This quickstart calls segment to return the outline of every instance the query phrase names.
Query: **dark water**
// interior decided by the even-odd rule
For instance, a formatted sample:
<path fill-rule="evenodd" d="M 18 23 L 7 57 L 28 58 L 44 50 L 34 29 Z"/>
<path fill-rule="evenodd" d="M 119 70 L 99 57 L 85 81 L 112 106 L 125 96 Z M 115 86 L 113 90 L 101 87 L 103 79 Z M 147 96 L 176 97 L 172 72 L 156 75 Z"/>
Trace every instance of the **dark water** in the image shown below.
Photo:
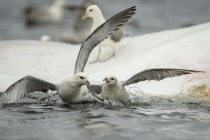
<path fill-rule="evenodd" d="M 63 140 L 68 139 L 87 139 L 91 140 L 96 139 L 115 139 L 119 140 L 128 139 L 152 139 L 156 140 L 171 139 L 195 140 L 197 139 L 208 140 L 210 136 L 210 116 L 209 109 L 199 104 L 194 104 L 190 103 L 186 104 L 180 104 L 162 100 L 159 102 L 156 101 L 148 104 L 137 106 L 133 106 L 125 108 L 121 107 L 116 107 L 104 106 L 96 104 L 67 106 L 61 105 L 49 105 L 39 104 L 12 106 L 1 108 L 0 113 L 1 114 L 0 121 L 0 139 L 14 140 L 35 139 L 47 139 L 54 140 L 59 139 Z"/>
<path fill-rule="evenodd" d="M 95 0 L 103 12 L 106 19 L 110 18 L 112 16 L 118 12 L 132 6 L 137 5 L 137 11 L 132 19 L 138 21 L 138 27 L 126 26 L 123 28 L 135 35 L 139 35 L 169 29 L 175 29 L 187 26 L 208 22 L 210 21 L 210 0 Z M 70 33 L 72 32 L 72 28 L 75 18 L 73 14 L 66 12 L 64 18 L 61 28 L 57 29 L 53 26 L 44 26 L 36 28 L 29 29 L 24 26 L 24 21 L 23 10 L 26 6 L 31 5 L 50 5 L 54 0 L 0 0 L 0 40 L 19 39 L 39 39 L 42 35 L 46 34 L 51 36 L 53 40 L 59 40 L 63 34 Z M 68 4 L 80 4 L 83 0 L 67 0 Z"/>
<path fill-rule="evenodd" d="M 0 108 L 0 140 L 26 140 L 47 139 L 51 140 L 80 139 L 87 139 L 91 140 L 96 139 L 116 139 L 120 140 L 127 139 L 138 139 L 162 140 L 166 139 L 201 140 L 210 140 L 210 105 L 203 104 L 202 100 L 195 102 L 184 102 L 170 101 L 161 99 L 153 101 L 148 104 L 128 107 L 113 107 L 100 105 L 96 104 L 68 106 L 58 105 L 32 104 L 24 105 L 12 105 Z M 139 23 L 139 28 L 124 27 L 135 35 L 149 33 L 163 30 L 180 28 L 189 25 L 193 25 L 210 21 L 210 0 L 121 0 L 97 0 L 106 18 L 108 18 L 117 12 L 130 6 L 137 5 L 138 9 L 137 13 L 134 17 Z M 22 9 L 26 6 L 32 3 L 37 5 L 44 4 L 50 4 L 51 0 L 0 0 L 0 40 L 19 39 L 38 39 L 44 34 L 50 35 L 53 39 L 58 40 L 59 36 L 62 32 L 71 32 L 74 16 L 67 14 L 59 33 L 53 26 L 45 26 L 31 29 L 27 29 L 24 25 L 24 18 L 22 14 Z M 74 4 L 79 4 L 81 1 L 68 0 Z"/>

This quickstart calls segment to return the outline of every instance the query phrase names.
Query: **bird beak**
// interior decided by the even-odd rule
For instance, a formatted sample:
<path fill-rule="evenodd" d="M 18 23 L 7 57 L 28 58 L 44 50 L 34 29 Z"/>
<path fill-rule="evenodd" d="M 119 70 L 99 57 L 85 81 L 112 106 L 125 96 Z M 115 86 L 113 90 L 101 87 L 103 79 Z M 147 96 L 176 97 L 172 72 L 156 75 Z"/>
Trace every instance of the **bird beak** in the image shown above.
<path fill-rule="evenodd" d="M 81 19 L 83 20 L 87 18 L 88 16 L 86 12 L 84 15 L 82 15 Z"/>
<path fill-rule="evenodd" d="M 108 78 L 104 78 L 103 81 L 106 81 L 104 82 L 109 83 L 110 82 Z"/>

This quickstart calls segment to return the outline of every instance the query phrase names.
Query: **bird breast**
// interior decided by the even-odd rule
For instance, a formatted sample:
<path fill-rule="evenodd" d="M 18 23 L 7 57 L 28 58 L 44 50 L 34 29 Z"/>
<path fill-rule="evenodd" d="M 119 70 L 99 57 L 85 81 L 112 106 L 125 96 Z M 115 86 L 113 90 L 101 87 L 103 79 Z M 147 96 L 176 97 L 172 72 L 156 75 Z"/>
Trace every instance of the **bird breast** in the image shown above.
<path fill-rule="evenodd" d="M 81 87 L 76 84 L 73 84 L 69 82 L 65 82 L 61 84 L 58 89 L 58 93 L 61 99 L 65 102 L 72 102 L 77 99 L 78 96 L 80 92 L 81 88 Z"/>
<path fill-rule="evenodd" d="M 103 41 L 98 45 L 101 47 L 111 47 L 115 48 L 117 46 L 115 42 L 114 41 L 109 38 L 111 37 L 109 37 Z"/>
<path fill-rule="evenodd" d="M 116 101 L 124 104 L 124 103 L 126 104 L 130 102 L 130 97 L 125 88 L 119 83 L 118 84 L 111 86 L 107 86 L 106 88 L 103 84 L 102 87 L 102 96 L 104 99 Z"/>

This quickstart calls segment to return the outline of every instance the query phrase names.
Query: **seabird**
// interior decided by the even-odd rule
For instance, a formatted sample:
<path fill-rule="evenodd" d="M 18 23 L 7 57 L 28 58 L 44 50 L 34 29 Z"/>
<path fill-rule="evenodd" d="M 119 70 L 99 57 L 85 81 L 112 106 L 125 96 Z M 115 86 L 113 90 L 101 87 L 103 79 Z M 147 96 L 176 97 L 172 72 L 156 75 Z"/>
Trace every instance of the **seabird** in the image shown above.
<path fill-rule="evenodd" d="M 132 84 L 134 84 L 141 81 L 150 80 L 157 80 L 157 81 L 170 77 L 174 77 L 189 74 L 200 72 L 203 72 L 201 71 L 190 70 L 184 69 L 173 69 L 163 68 L 159 68 L 157 69 L 151 69 L 145 70 L 134 75 L 128 79 L 124 82 L 118 81 L 117 77 L 112 75 L 108 76 L 105 77 L 103 81 L 104 81 L 101 88 L 101 94 L 104 99 L 111 100 L 119 102 L 123 104 L 129 104 L 131 103 L 131 99 L 128 92 L 126 91 L 125 86 Z"/>
<path fill-rule="evenodd" d="M 98 54 L 96 60 L 95 60 L 89 63 L 94 63 L 98 61 L 101 62 L 107 61 L 108 60 L 114 56 L 115 56 L 115 49 L 117 48 L 118 44 L 119 41 L 125 36 L 129 36 L 129 33 L 124 32 L 123 30 L 119 29 L 119 30 L 115 32 L 115 33 L 105 40 L 100 43 L 99 45 L 99 49 Z M 92 5 L 87 8 L 85 13 L 83 17 L 82 18 L 84 19 L 88 17 L 90 17 L 93 19 L 93 23 L 90 32 L 91 33 L 98 27 L 106 21 L 100 9 L 97 5 Z M 111 47 L 113 52 L 112 53 L 110 56 L 103 60 L 100 59 L 101 47 Z"/>
<path fill-rule="evenodd" d="M 133 6 L 117 14 L 109 19 L 104 23 L 99 26 L 86 40 L 81 46 L 80 49 L 76 62 L 75 67 L 74 74 L 78 72 L 83 72 L 88 59 L 91 52 L 100 42 L 106 39 L 114 33 L 118 31 L 120 27 L 128 21 L 128 19 L 130 19 L 132 15 L 134 15 L 136 10 L 136 6 Z"/>
<path fill-rule="evenodd" d="M 90 31 L 89 31 L 92 25 L 92 20 L 91 18 L 87 18 L 84 20 L 81 19 L 82 15 L 84 15 L 85 11 L 86 10 L 88 6 L 95 4 L 96 4 L 95 0 L 85 0 L 79 5 L 67 5 L 66 4 L 65 9 L 69 11 L 74 15 L 75 15 L 75 19 L 73 25 L 73 33 L 64 35 L 63 36 L 61 39 L 63 41 L 69 43 L 76 44 L 80 44 L 84 42 L 86 38 L 90 35 Z"/>
<path fill-rule="evenodd" d="M 66 103 L 72 103 L 77 102 L 81 100 L 91 100 L 95 99 L 88 93 L 92 93 L 93 92 L 88 92 L 88 88 L 86 87 L 90 87 L 90 84 L 88 80 L 88 76 L 84 73 L 77 73 L 71 77 L 67 78 L 60 84 L 54 84 L 32 76 L 27 76 L 19 80 L 13 84 L 5 91 L 3 95 L 1 95 L 0 102 L 1 103 L 12 103 L 20 101 L 23 98 L 27 96 L 27 94 L 36 91 L 40 91 L 45 92 L 49 90 L 56 91 L 60 98 Z M 96 97 L 100 99 L 97 95 Z"/>
<path fill-rule="evenodd" d="M 40 40 L 44 42 L 48 42 L 51 41 L 51 37 L 48 35 L 42 35 L 40 39 Z"/>
<path fill-rule="evenodd" d="M 30 6 L 25 9 L 24 8 L 24 12 L 26 19 L 26 26 L 32 26 L 40 24 L 55 24 L 57 25 L 62 22 L 61 21 L 64 13 L 64 6 L 66 2 L 65 0 L 55 0 L 53 4 L 51 6 L 47 7 L 36 7 Z"/>
<path fill-rule="evenodd" d="M 88 94 L 88 88 L 90 88 L 89 84 L 88 77 L 87 75 L 83 73 L 84 69 L 86 63 L 90 53 L 95 46 L 105 39 L 110 35 L 111 35 L 123 25 L 135 12 L 136 8 L 135 6 L 130 8 L 129 8 L 117 14 L 108 20 L 103 24 L 96 29 L 86 40 L 81 46 L 77 61 L 76 60 L 75 71 L 75 75 L 69 78 L 65 79 L 62 83 L 57 85 L 31 76 L 27 76 L 19 80 L 13 84 L 2 94 L 0 94 L 0 103 L 11 103 L 16 102 L 20 100 L 28 94 L 28 93 L 36 91 L 40 91 L 45 92 L 49 90 L 56 90 L 61 99 L 65 102 L 70 103 L 79 100 L 84 97 L 89 99 L 90 97 Z M 95 97 L 101 100 L 103 100 L 95 94 L 91 92 Z"/>

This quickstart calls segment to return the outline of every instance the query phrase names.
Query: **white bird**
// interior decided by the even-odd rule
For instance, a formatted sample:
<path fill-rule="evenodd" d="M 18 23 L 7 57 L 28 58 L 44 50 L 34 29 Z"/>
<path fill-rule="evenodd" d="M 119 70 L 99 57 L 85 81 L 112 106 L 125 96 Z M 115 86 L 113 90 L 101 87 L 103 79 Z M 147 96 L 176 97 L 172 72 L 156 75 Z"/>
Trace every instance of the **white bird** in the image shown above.
<path fill-rule="evenodd" d="M 0 99 L 0 103 L 12 103 L 20 101 L 22 98 L 26 97 L 28 93 L 36 91 L 40 91 L 45 92 L 49 90 L 56 91 L 60 98 L 66 103 L 72 103 L 86 100 L 91 101 L 95 100 L 94 99 L 89 93 L 87 87 L 90 87 L 90 84 L 88 80 L 88 76 L 86 74 L 82 73 L 77 73 L 71 77 L 67 78 L 60 84 L 54 84 L 31 76 L 27 76 L 19 80 L 10 86 L 2 95 Z M 97 95 L 96 97 L 100 99 Z"/>
<path fill-rule="evenodd" d="M 50 90 L 56 90 L 58 94 L 63 101 L 68 103 L 80 101 L 83 99 L 91 99 L 91 97 L 88 93 L 88 88 L 90 88 L 88 80 L 88 76 L 86 74 L 82 73 L 83 71 L 90 53 L 95 46 L 99 43 L 105 39 L 110 35 L 111 35 L 123 25 L 135 12 L 135 7 L 131 7 L 117 14 L 111 18 L 95 30 L 86 40 L 82 45 L 76 62 L 75 69 L 75 75 L 70 78 L 65 79 L 62 83 L 57 85 L 31 76 L 27 76 L 19 80 L 10 86 L 4 93 L 0 93 L 0 103 L 11 103 L 16 102 L 20 100 L 24 97 L 27 96 L 28 93 L 36 91 L 40 91 L 44 92 Z M 95 97 L 101 100 L 103 100 L 95 94 L 91 92 Z"/>
<path fill-rule="evenodd" d="M 128 21 L 128 19 L 130 19 L 132 15 L 134 15 L 136 10 L 136 6 L 133 6 L 119 13 L 112 17 L 104 23 L 99 26 L 86 40 L 82 45 L 80 48 L 80 50 L 76 61 L 74 74 L 75 73 L 79 72 L 83 72 L 88 59 L 90 54 L 95 47 L 101 42 L 110 36 L 111 36 L 116 32 L 118 31 L 120 27 Z"/>
<path fill-rule="evenodd" d="M 118 43 L 124 36 L 128 36 L 130 34 L 123 32 L 120 28 L 119 30 L 115 32 L 115 33 L 105 40 L 100 43 L 99 45 L 99 49 L 98 54 L 96 60 L 95 60 L 89 63 L 94 63 L 98 61 L 100 62 L 104 62 L 108 60 L 114 56 L 115 56 L 116 50 L 115 51 L 116 47 L 117 49 Z M 82 18 L 84 19 L 88 17 L 92 18 L 93 19 L 93 23 L 90 32 L 91 33 L 102 24 L 106 21 L 100 9 L 97 5 L 92 5 L 87 8 L 85 13 L 83 17 Z M 111 47 L 112 49 L 112 54 L 110 56 L 103 60 L 100 59 L 101 47 Z"/>
<path fill-rule="evenodd" d="M 203 72 L 201 71 L 190 70 L 182 69 L 172 69 L 164 68 L 161 68 L 157 69 L 151 69 L 145 70 L 134 75 L 130 78 L 124 82 L 120 82 L 116 77 L 117 76 L 110 75 L 112 76 L 106 76 L 102 85 L 101 90 L 101 94 L 104 99 L 111 100 L 119 102 L 123 104 L 129 104 L 131 103 L 131 99 L 129 93 L 126 91 L 125 86 L 132 84 L 134 84 L 141 81 L 150 80 L 157 80 L 157 81 L 170 77 L 174 77 L 182 75 L 190 74 L 199 72 Z M 98 86 L 97 89 L 99 88 Z"/>
<path fill-rule="evenodd" d="M 65 0 L 55 0 L 53 4 L 51 6 L 47 7 L 35 7 L 31 6 L 27 7 L 24 11 L 26 19 L 26 26 L 32 26 L 42 24 L 53 24 L 57 25 L 60 24 L 63 17 L 64 11 L 64 6 L 66 2 Z"/>
<path fill-rule="evenodd" d="M 75 17 L 73 25 L 73 32 L 69 34 L 64 34 L 62 38 L 61 39 L 62 41 L 73 44 L 80 44 L 84 42 L 86 38 L 90 35 L 90 31 L 89 31 L 92 25 L 92 20 L 91 18 L 87 18 L 84 20 L 81 19 L 82 15 L 84 15 L 85 11 L 87 8 L 87 7 L 96 3 L 95 0 L 83 0 L 83 2 L 79 5 L 67 5 L 65 6 L 67 10 L 71 12 Z"/>

